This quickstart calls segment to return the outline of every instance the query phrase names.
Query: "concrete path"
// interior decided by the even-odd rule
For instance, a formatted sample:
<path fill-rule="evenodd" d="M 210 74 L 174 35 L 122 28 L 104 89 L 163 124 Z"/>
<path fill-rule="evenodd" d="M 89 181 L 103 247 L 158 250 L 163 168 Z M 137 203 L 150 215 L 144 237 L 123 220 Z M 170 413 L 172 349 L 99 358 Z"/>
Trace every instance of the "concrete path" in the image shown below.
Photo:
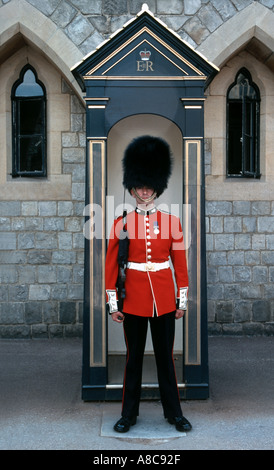
<path fill-rule="evenodd" d="M 81 397 L 81 378 L 82 344 L 79 339 L 63 340 L 0 340 L 0 450 L 72 450 L 117 451 L 128 450 L 161 451 L 246 449 L 251 450 L 274 450 L 274 337 L 211 337 L 209 342 L 210 385 L 210 396 L 208 400 L 188 401 L 182 402 L 183 413 L 193 425 L 193 429 L 190 433 L 180 434 L 164 420 L 161 405 L 158 401 L 142 401 L 140 409 L 140 415 L 135 426 L 130 429 L 129 433 L 120 435 L 113 431 L 113 424 L 120 416 L 120 402 L 82 402 Z"/>

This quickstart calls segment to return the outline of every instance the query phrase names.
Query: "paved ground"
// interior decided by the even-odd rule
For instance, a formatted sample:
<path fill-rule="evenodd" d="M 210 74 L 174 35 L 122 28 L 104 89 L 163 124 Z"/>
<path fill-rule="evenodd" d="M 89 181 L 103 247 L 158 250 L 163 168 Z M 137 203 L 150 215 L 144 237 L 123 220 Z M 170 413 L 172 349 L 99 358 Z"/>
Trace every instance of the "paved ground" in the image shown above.
<path fill-rule="evenodd" d="M 128 450 L 161 451 L 246 449 L 251 450 L 274 450 L 274 337 L 239 338 L 235 337 L 216 337 L 209 339 L 210 387 L 210 399 L 204 400 L 182 402 L 184 414 L 192 422 L 193 430 L 189 433 L 181 435 L 163 419 L 161 403 L 146 401 L 141 403 L 140 416 L 136 424 L 125 436 L 114 433 L 112 429 L 113 424 L 120 416 L 120 403 L 106 402 L 82 402 L 81 397 L 81 373 L 82 349 L 81 340 L 0 340 L 0 450 L 94 450 L 98 451 L 111 450 Z"/>

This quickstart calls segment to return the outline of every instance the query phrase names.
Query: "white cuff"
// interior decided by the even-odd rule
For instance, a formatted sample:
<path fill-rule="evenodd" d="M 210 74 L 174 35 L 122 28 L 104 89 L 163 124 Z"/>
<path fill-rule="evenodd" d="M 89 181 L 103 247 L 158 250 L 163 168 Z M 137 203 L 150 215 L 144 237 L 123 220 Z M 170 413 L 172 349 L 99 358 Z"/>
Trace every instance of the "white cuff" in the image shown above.
<path fill-rule="evenodd" d="M 106 291 L 108 300 L 107 302 L 109 306 L 109 313 L 111 314 L 118 311 L 118 302 L 116 296 L 116 291 L 114 290 L 108 290 Z"/>
<path fill-rule="evenodd" d="M 188 309 L 187 308 L 188 296 L 188 288 L 186 287 L 179 289 L 179 309 L 184 310 Z"/>

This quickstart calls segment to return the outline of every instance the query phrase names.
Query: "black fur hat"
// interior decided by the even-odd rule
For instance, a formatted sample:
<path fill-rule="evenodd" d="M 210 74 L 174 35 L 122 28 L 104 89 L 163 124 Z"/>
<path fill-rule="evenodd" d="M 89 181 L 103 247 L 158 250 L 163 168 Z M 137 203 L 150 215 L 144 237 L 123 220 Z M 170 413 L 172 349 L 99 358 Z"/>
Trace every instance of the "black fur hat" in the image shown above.
<path fill-rule="evenodd" d="M 132 188 L 147 186 L 153 188 L 159 197 L 167 187 L 168 181 L 171 174 L 172 166 L 172 160 L 169 145 L 163 139 L 146 135 L 134 139 L 126 148 L 123 160 L 123 169 L 124 173 L 123 182 L 124 187 L 130 192 Z"/>

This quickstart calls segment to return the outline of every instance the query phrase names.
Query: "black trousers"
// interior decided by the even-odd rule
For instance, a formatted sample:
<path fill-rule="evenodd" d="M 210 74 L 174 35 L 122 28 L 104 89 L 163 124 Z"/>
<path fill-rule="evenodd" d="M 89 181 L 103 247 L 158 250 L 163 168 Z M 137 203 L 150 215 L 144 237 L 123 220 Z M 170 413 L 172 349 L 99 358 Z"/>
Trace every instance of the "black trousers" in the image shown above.
<path fill-rule="evenodd" d="M 136 316 L 137 315 L 126 314 L 123 324 L 125 340 L 127 348 L 127 354 L 123 390 L 122 416 L 131 418 L 139 415 L 139 407 L 141 391 L 143 359 L 147 333 L 148 321 L 150 325 L 153 345 L 156 362 L 160 394 L 162 404 L 165 418 L 171 418 L 177 416 L 182 416 L 180 401 L 173 358 L 173 348 L 175 332 L 175 311 L 159 317 L 155 316 L 151 318 Z"/>

